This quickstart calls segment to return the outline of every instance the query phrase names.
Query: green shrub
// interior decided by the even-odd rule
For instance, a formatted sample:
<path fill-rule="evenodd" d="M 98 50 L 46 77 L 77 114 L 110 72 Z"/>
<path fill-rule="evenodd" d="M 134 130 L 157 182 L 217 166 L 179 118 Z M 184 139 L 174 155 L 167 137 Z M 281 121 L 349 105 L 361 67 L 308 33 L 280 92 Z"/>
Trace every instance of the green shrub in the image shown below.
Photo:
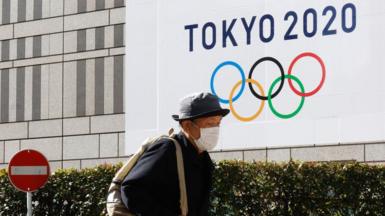
<path fill-rule="evenodd" d="M 285 164 L 230 162 L 225 161 L 217 164 L 215 172 L 215 180 L 211 211 L 212 215 L 311 215 L 331 215 L 335 216 L 350 215 L 385 215 L 385 167 L 371 166 L 365 164 L 353 163 L 300 163 L 290 162 Z"/>
<path fill-rule="evenodd" d="M 111 182 L 112 178 L 121 164 L 113 166 L 104 165 L 91 169 L 85 169 L 78 171 L 73 169 L 65 170 L 60 170 L 51 175 L 46 185 L 38 191 L 33 193 L 33 211 L 35 216 L 52 215 L 58 216 L 85 215 L 95 216 L 100 215 L 105 215 L 106 195 L 108 187 Z M 0 174 L 0 215 L 8 216 L 15 215 L 25 215 L 26 209 L 26 194 L 15 190 L 11 185 L 4 170 Z"/>
<path fill-rule="evenodd" d="M 385 215 L 385 166 L 372 166 L 356 163 L 307 163 L 291 162 L 282 164 L 270 163 L 249 163 L 238 161 L 223 161 L 215 164 L 213 191 L 211 198 L 210 215 L 259 215 L 263 216 L 302 215 L 325 215 L 329 216 L 360 215 Z M 114 174 L 122 164 L 110 166 L 106 165 L 97 167 L 93 169 L 75 170 L 61 170 L 54 173 L 45 187 L 33 194 L 34 215 L 61 215 L 65 216 L 76 215 L 105 215 L 105 201 L 107 189 Z M 0 169 L 0 215 L 24 215 L 26 211 L 25 202 L 25 193 L 16 191 L 10 184 L 5 171 Z"/>

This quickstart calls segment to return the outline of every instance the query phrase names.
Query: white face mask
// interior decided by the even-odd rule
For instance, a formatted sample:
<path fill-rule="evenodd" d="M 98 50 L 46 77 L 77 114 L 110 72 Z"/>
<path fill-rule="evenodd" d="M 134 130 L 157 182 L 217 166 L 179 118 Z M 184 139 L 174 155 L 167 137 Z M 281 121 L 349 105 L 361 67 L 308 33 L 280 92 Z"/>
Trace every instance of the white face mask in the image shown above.
<path fill-rule="evenodd" d="M 219 132 L 220 130 L 218 126 L 216 127 L 204 128 L 200 128 L 200 138 L 194 141 L 199 149 L 203 151 L 209 151 L 214 149 L 218 142 L 219 138 Z"/>

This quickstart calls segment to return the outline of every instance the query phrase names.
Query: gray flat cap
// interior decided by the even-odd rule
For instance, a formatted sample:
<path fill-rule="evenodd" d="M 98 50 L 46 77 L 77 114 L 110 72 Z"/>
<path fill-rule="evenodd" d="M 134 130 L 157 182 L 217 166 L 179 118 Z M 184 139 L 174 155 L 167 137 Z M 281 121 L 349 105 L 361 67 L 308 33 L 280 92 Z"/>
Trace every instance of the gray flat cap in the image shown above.
<path fill-rule="evenodd" d="M 180 101 L 179 114 L 175 115 L 172 115 L 172 118 L 177 121 L 185 120 L 190 119 L 194 119 L 202 117 L 214 116 L 218 115 L 225 116 L 229 113 L 229 110 L 221 108 L 218 97 L 210 93 L 206 92 L 202 92 L 200 93 L 196 93 L 189 95 L 185 97 Z"/>

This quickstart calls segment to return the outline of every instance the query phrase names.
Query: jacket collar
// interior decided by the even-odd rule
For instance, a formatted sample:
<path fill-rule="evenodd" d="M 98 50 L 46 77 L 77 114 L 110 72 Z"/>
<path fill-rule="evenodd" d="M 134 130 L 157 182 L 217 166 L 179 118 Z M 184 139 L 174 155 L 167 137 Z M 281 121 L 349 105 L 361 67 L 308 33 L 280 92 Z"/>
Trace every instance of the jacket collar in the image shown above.
<path fill-rule="evenodd" d="M 202 153 L 200 155 L 193 145 L 187 138 L 183 132 L 182 131 L 177 134 L 176 133 L 176 138 L 181 145 L 183 149 L 184 149 L 188 156 L 190 161 L 195 164 L 199 165 L 203 157 L 206 158 L 207 158 L 208 154 L 206 150 Z"/>

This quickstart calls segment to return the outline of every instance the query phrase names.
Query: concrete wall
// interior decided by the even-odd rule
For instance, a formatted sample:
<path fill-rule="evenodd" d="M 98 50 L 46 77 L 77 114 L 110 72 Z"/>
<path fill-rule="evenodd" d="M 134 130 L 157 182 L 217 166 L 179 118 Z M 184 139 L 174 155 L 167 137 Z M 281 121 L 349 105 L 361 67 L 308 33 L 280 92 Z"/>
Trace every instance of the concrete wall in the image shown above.
<path fill-rule="evenodd" d="M 333 145 L 332 144 L 318 145 L 312 145 L 289 147 L 254 149 L 245 149 L 226 151 L 215 151 L 211 153 L 211 157 L 215 160 L 227 160 L 231 159 L 249 161 L 256 161 L 283 162 L 291 160 L 304 161 L 354 161 L 375 164 L 385 164 L 385 142 L 374 142 L 372 143 L 349 143 Z"/>
<path fill-rule="evenodd" d="M 22 149 L 30 148 L 39 150 L 46 155 L 52 165 L 51 169 L 75 167 L 79 168 L 90 167 L 103 163 L 113 163 L 126 160 L 124 153 L 124 117 L 123 84 L 125 44 L 124 30 L 125 14 L 125 0 L 0 0 L 0 168 L 5 168 L 13 154 Z M 385 143 L 368 143 L 291 147 L 223 151 L 211 152 L 212 157 L 216 160 L 229 159 L 268 161 L 287 161 L 291 159 L 311 161 L 355 160 L 361 162 L 380 163 L 385 162 Z"/>

